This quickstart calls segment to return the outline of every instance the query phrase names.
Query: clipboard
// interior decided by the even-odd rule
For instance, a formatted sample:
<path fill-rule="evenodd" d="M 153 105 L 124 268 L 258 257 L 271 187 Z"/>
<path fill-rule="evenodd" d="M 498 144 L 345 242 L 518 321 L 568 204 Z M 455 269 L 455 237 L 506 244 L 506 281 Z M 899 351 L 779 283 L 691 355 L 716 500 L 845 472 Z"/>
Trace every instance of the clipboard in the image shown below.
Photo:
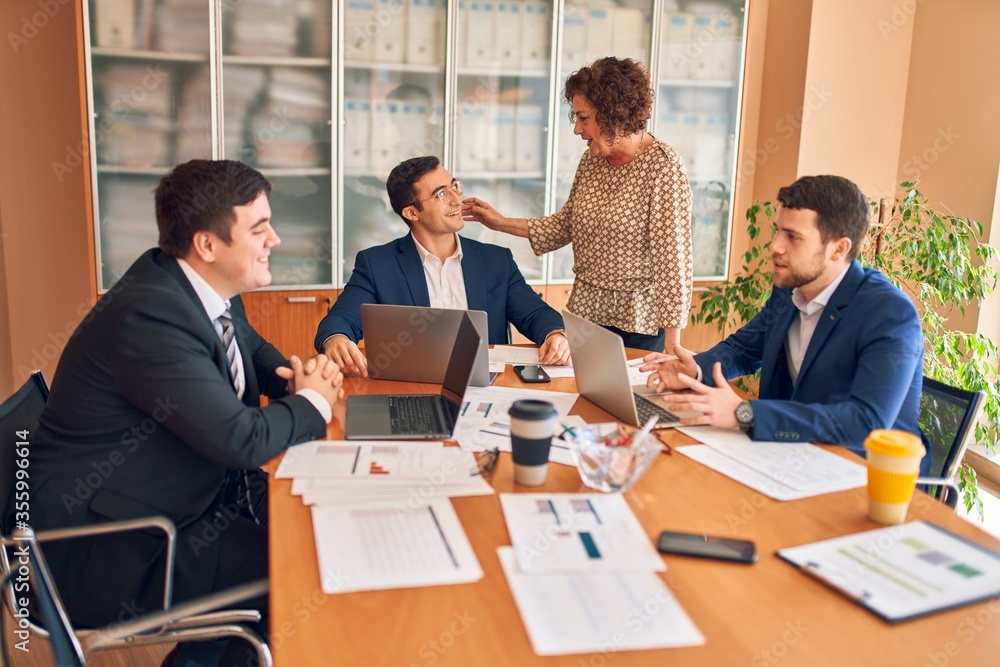
<path fill-rule="evenodd" d="M 1000 554 L 928 522 L 913 522 L 778 550 L 777 555 L 813 578 L 867 609 L 889 623 L 901 622 L 990 599 L 1000 597 Z"/>

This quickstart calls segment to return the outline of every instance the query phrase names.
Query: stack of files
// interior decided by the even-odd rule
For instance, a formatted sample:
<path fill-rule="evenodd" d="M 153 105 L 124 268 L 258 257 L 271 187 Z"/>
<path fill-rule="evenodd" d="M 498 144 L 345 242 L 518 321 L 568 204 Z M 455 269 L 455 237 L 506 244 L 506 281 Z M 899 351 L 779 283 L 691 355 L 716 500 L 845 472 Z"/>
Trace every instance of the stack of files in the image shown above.
<path fill-rule="evenodd" d="M 275 473 L 275 478 L 293 478 L 292 494 L 301 496 L 305 505 L 342 504 L 394 501 L 404 505 L 418 505 L 429 499 L 456 496 L 488 495 L 495 491 L 479 474 L 474 454 L 455 447 L 445 447 L 442 442 L 420 443 L 401 443 L 397 441 L 314 441 L 289 448 Z"/>
<path fill-rule="evenodd" d="M 210 35 L 208 25 L 208 9 L 204 0 L 162 0 L 156 5 L 154 25 L 154 49 L 174 53 L 209 54 Z"/>
<path fill-rule="evenodd" d="M 499 448 L 503 451 L 510 451 L 510 418 L 508 412 L 513 403 L 518 400 L 532 399 L 546 401 L 552 404 L 560 418 L 566 418 L 580 394 L 574 393 L 487 386 L 489 387 L 469 387 L 466 391 L 453 434 L 454 438 L 463 450 L 475 452 Z"/>
<path fill-rule="evenodd" d="M 447 496 L 493 494 L 493 489 L 480 477 L 473 454 L 437 443 L 314 441 L 289 448 L 275 473 L 276 478 L 293 478 L 293 493 L 302 495 L 305 503 L 311 507 L 322 589 L 328 594 L 473 582 L 483 577 L 482 570 Z"/>
<path fill-rule="evenodd" d="M 500 499 L 513 547 L 499 547 L 499 558 L 533 648 L 536 655 L 558 655 L 592 653 L 612 644 L 619 651 L 704 645 L 704 637 L 656 573 L 667 568 L 621 494 L 501 494 Z"/>
<path fill-rule="evenodd" d="M 96 71 L 95 90 L 100 91 L 96 123 L 98 160 L 105 164 L 144 167 L 160 166 L 167 167 L 173 163 L 173 152 L 176 127 L 173 115 L 175 78 L 173 72 L 151 65 L 115 63 Z"/>
<path fill-rule="evenodd" d="M 298 44 L 298 18 L 295 5 L 287 0 L 244 0 L 236 5 L 230 22 L 231 30 L 231 37 L 226 45 L 225 53 L 233 55 L 252 56 L 288 57 L 294 55 Z"/>
<path fill-rule="evenodd" d="M 150 211 L 153 206 L 153 193 L 159 176 L 145 177 L 100 178 L 99 183 L 99 195 L 104 213 L 100 220 L 102 272 L 104 284 L 113 285 L 142 253 L 157 244 L 158 234 L 156 226 L 150 223 Z"/>
<path fill-rule="evenodd" d="M 738 431 L 707 426 L 688 427 L 680 426 L 676 429 L 705 444 L 679 447 L 677 451 L 729 477 L 774 499 L 783 501 L 803 498 L 856 488 L 867 485 L 867 470 L 865 466 L 848 460 L 809 443 L 751 441 L 747 435 Z"/>
<path fill-rule="evenodd" d="M 174 161 L 178 164 L 194 159 L 212 159 L 212 113 L 210 71 L 207 66 L 198 69 L 195 74 L 184 83 L 181 94 L 181 102 L 178 113 L 178 129 L 174 157 Z"/>
<path fill-rule="evenodd" d="M 227 158 L 250 162 L 255 159 L 256 152 L 252 141 L 247 140 L 247 121 L 252 110 L 259 105 L 261 96 L 267 83 L 267 72 L 263 68 L 226 65 L 224 69 L 225 94 L 223 98 L 224 108 L 224 136 L 225 154 Z"/>

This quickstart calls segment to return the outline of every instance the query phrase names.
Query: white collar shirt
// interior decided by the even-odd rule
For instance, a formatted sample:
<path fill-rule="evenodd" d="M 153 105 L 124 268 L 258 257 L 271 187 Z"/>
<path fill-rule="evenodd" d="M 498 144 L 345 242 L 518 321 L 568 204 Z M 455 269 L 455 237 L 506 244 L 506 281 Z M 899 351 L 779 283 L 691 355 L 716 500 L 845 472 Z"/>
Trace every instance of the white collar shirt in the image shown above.
<path fill-rule="evenodd" d="M 221 341 L 222 337 L 222 326 L 218 319 L 230 306 L 230 300 L 224 300 L 194 268 L 183 259 L 178 257 L 177 261 L 192 287 L 198 296 Z M 328 424 L 332 419 L 332 409 L 328 401 L 316 389 L 302 388 L 295 393 L 304 397 L 314 406 Z M 245 371 L 237 339 L 236 344 L 237 378 L 234 384 L 238 398 L 242 399 L 246 387 Z"/>
<path fill-rule="evenodd" d="M 792 291 L 792 302 L 799 311 L 799 316 L 789 328 L 786 343 L 786 350 L 793 383 L 797 382 L 798 375 L 817 325 L 824 309 L 833 294 L 839 286 L 850 267 L 850 263 L 830 284 L 812 300 L 807 302 L 799 287 Z"/>
<path fill-rule="evenodd" d="M 462 265 L 463 254 L 460 237 L 456 234 L 456 251 L 442 262 L 439 258 L 431 253 L 414 238 L 415 246 L 423 267 L 429 295 L 430 307 L 437 308 L 468 310 L 468 304 Z"/>
<path fill-rule="evenodd" d="M 200 300 L 218 335 L 222 338 L 222 326 L 218 318 L 230 307 L 230 301 L 223 299 L 199 273 L 188 263 L 184 259 L 178 258 L 178 263 Z M 234 381 L 234 385 L 238 397 L 242 399 L 245 389 L 246 382 L 242 356 L 239 349 L 238 340 L 234 338 L 236 342 L 236 355 L 237 375 Z"/>

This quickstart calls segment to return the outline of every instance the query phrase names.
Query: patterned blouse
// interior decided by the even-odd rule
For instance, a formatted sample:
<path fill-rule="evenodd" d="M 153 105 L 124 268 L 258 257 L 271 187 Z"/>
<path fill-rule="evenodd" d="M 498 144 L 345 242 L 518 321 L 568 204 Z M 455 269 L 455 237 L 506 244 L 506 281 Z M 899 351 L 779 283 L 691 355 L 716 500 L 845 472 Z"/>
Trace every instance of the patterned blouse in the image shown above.
<path fill-rule="evenodd" d="M 693 267 L 691 235 L 691 190 L 682 159 L 673 148 L 658 140 L 626 165 L 610 166 L 604 157 L 583 154 L 567 201 L 560 212 L 550 216 L 528 219 L 529 239 L 537 256 L 573 243 L 575 279 L 567 309 L 600 325 L 614 326 L 629 332 L 652 335 L 660 328 L 686 327 L 688 321 L 692 291 Z"/>

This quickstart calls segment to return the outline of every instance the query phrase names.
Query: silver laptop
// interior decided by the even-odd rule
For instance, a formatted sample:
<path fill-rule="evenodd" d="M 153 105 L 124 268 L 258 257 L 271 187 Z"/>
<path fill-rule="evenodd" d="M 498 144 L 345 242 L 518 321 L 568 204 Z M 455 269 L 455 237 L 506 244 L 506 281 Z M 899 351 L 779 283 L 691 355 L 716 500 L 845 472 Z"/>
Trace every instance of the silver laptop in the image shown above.
<path fill-rule="evenodd" d="M 361 316 L 369 378 L 434 383 L 442 383 L 452 354 L 452 344 L 456 337 L 463 314 L 467 313 L 481 337 L 471 382 L 471 386 L 488 386 L 498 373 L 489 373 L 488 327 L 487 313 L 483 311 L 433 308 L 429 307 L 374 304 L 361 304 Z"/>
<path fill-rule="evenodd" d="M 467 313 L 463 312 L 455 338 L 450 341 L 452 351 L 443 382 L 443 395 L 422 394 L 374 395 L 351 395 L 347 397 L 345 432 L 346 439 L 446 439 L 451 437 L 472 373 L 478 349 L 482 339 Z"/>
<path fill-rule="evenodd" d="M 698 416 L 699 412 L 674 412 L 656 398 L 658 392 L 643 385 L 631 385 L 623 341 L 619 336 L 563 309 L 562 313 L 566 328 L 578 390 L 582 395 L 620 420 L 633 426 L 642 426 L 653 413 L 659 416 L 656 428 L 668 427 L 682 418 Z"/>

